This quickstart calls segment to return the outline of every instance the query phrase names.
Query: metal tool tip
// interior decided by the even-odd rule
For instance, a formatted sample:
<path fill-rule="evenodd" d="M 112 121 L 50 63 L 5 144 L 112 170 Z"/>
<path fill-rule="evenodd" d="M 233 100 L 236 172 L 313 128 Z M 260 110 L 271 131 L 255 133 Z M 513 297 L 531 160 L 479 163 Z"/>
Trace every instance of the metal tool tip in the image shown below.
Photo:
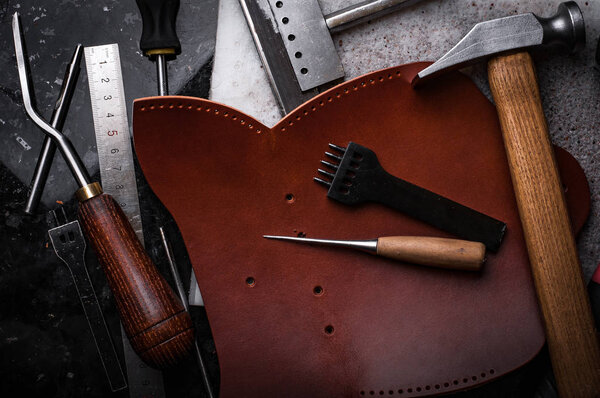
<path fill-rule="evenodd" d="M 320 163 L 326 166 L 336 170 L 338 169 L 338 165 L 333 164 L 329 162 L 321 160 Z"/>
<path fill-rule="evenodd" d="M 74 59 L 79 58 L 77 59 L 81 58 L 81 57 L 83 53 L 83 47 L 81 43 L 77 44 L 75 49 L 74 54 L 72 58 Z"/>
<path fill-rule="evenodd" d="M 313 178 L 314 181 L 319 183 L 328 187 L 331 187 L 331 183 L 316 177 Z"/>
<path fill-rule="evenodd" d="M 343 158 L 339 156 L 329 152 L 325 152 L 325 155 L 333 159 L 340 161 L 342 161 Z"/>
<path fill-rule="evenodd" d="M 20 13 L 16 12 L 13 14 L 12 25 L 13 32 L 17 29 L 19 28 L 20 22 L 19 18 L 19 14 Z"/>
<path fill-rule="evenodd" d="M 336 144 L 328 143 L 329 147 L 335 150 L 339 151 L 345 154 L 346 148 L 340 146 L 334 145 Z"/>
<path fill-rule="evenodd" d="M 322 169 L 318 169 L 318 172 L 325 176 L 332 178 L 332 179 L 335 178 L 335 174 L 334 174 Z"/>

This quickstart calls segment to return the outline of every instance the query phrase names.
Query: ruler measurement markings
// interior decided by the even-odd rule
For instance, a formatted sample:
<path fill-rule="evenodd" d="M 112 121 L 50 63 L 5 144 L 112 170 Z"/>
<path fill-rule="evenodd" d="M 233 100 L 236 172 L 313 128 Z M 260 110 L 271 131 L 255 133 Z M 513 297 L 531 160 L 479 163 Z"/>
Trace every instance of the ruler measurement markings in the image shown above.
<path fill-rule="evenodd" d="M 104 191 L 112 195 L 122 208 L 141 242 L 143 243 L 143 234 L 134 166 L 130 132 L 127 117 L 119 53 L 117 44 L 89 47 L 85 49 L 85 53 L 92 109 L 102 184 Z M 133 351 L 122 329 L 123 340 L 130 390 L 130 396 L 134 398 L 149 397 L 165 397 L 162 373 L 145 365 Z"/>

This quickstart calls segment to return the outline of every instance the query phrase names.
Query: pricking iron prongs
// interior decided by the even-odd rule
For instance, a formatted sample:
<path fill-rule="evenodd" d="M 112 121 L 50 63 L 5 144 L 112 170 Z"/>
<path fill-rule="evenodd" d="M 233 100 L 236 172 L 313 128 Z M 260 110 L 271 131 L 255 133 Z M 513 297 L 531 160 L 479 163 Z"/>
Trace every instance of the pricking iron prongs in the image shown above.
<path fill-rule="evenodd" d="M 330 143 L 329 146 L 332 152 L 324 152 L 329 161 L 320 161 L 327 169 L 317 169 L 322 178 L 314 177 L 315 181 L 328 187 L 328 197 L 345 204 L 352 205 L 368 202 L 380 203 L 463 239 L 480 242 L 484 244 L 488 250 L 495 252 L 499 249 L 506 229 L 506 224 L 500 221 L 425 189 L 391 175 L 383 169 L 373 151 L 356 143 L 350 142 L 347 149 Z"/>

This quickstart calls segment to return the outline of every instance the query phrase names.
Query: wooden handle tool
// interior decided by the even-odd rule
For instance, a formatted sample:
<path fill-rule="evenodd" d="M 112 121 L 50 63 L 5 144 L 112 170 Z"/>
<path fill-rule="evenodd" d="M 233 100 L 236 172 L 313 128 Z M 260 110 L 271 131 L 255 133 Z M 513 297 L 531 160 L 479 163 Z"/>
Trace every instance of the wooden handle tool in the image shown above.
<path fill-rule="evenodd" d="M 114 297 L 123 326 L 134 350 L 144 362 L 156 368 L 165 368 L 173 365 L 189 355 L 193 346 L 194 334 L 190 316 L 179 299 L 146 253 L 125 215 L 114 199 L 108 194 L 102 193 L 81 202 L 78 211 L 78 218 L 96 254 L 105 274 Z"/>
<path fill-rule="evenodd" d="M 479 23 L 453 48 L 436 62 L 420 72 L 413 82 L 414 87 L 446 71 L 463 67 L 488 58 L 488 74 L 491 90 L 496 103 L 509 165 L 538 299 L 541 307 L 550 354 L 559 392 L 562 397 L 600 397 L 600 349 L 582 276 L 573 233 L 541 103 L 533 61 L 525 49 L 549 45 L 572 52 L 584 46 L 586 35 L 582 12 L 574 1 L 560 3 L 555 16 L 543 18 L 530 13 L 521 14 Z"/>
<path fill-rule="evenodd" d="M 385 237 L 369 240 L 334 240 L 265 235 L 263 237 L 269 239 L 285 240 L 313 244 L 351 248 L 368 252 L 380 256 L 400 261 L 416 264 L 436 267 L 469 271 L 479 271 L 485 261 L 485 247 L 484 243 L 461 240 L 430 237 L 397 236 Z"/>
<path fill-rule="evenodd" d="M 24 105 L 27 113 L 34 123 L 44 131 L 58 147 L 79 186 L 76 195 L 80 202 L 79 213 L 79 220 L 102 266 L 116 301 L 118 310 L 125 330 L 133 348 L 140 357 L 151 366 L 159 368 L 174 365 L 190 352 L 194 342 L 191 318 L 175 294 L 145 252 L 132 227 L 121 209 L 111 196 L 104 194 L 99 183 L 93 182 L 69 139 L 46 122 L 35 110 L 32 103 L 32 88 L 29 82 L 19 15 L 15 12 L 12 25 L 17 63 Z"/>
<path fill-rule="evenodd" d="M 535 285 L 544 320 L 547 339 L 558 388 L 562 397 L 597 397 L 600 393 L 600 349 L 578 258 L 576 245 L 567 210 L 563 191 L 542 108 L 533 61 L 527 52 L 498 56 L 488 63 L 489 81 L 500 119 L 506 151 L 530 260 Z"/>

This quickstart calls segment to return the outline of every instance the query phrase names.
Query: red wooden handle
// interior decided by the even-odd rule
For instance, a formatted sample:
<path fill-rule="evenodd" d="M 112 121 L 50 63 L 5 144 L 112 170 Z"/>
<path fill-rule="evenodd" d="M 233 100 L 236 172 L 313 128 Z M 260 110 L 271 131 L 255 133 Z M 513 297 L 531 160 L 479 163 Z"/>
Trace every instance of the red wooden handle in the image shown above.
<path fill-rule="evenodd" d="M 148 365 L 157 368 L 162 368 L 174 365 L 187 356 L 193 345 L 194 338 L 191 318 L 175 294 L 149 258 L 122 210 L 109 194 L 101 194 L 81 203 L 79 209 L 79 219 L 98 257 L 116 301 L 117 306 L 124 328 L 134 350 Z"/>

